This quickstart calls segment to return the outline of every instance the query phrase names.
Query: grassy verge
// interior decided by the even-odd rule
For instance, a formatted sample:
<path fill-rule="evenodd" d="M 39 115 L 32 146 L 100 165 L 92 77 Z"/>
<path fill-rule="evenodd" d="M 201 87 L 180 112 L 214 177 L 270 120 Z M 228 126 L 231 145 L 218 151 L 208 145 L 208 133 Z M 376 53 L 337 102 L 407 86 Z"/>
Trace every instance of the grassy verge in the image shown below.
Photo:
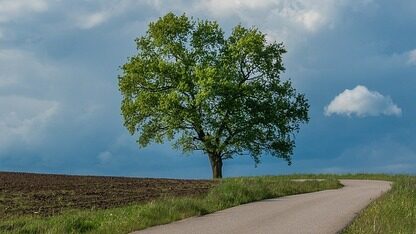
<path fill-rule="evenodd" d="M 252 177 L 225 179 L 215 187 L 205 196 L 197 198 L 165 198 L 149 203 L 126 206 L 126 207 L 92 211 L 84 211 L 76 210 L 48 218 L 42 218 L 34 216 L 18 217 L 0 222 L 0 233 L 126 233 L 155 225 L 167 223 L 188 217 L 206 214 L 234 206 L 250 202 L 264 199 L 317 191 L 327 189 L 332 189 L 341 187 L 338 181 L 332 176 L 326 176 L 327 180 L 321 181 L 314 181 L 296 182 L 290 181 L 294 177 L 284 176 L 268 176 L 264 177 Z"/>

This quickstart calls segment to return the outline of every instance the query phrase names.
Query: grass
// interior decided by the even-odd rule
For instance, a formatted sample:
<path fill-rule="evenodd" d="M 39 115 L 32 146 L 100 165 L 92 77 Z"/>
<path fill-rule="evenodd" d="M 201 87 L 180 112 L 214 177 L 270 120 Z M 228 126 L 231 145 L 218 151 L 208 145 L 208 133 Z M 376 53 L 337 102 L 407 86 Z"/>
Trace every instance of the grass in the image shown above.
<path fill-rule="evenodd" d="M 296 182 L 290 181 L 297 176 L 266 176 L 264 177 L 251 177 L 224 179 L 205 196 L 193 198 L 186 197 L 178 198 L 166 198 L 147 203 L 125 206 L 125 207 L 102 210 L 89 211 L 75 210 L 47 218 L 43 218 L 35 216 L 15 217 L 0 222 L 0 233 L 126 233 L 156 225 L 170 222 L 188 217 L 202 215 L 249 202 L 295 194 L 311 192 L 322 190 L 339 188 L 342 186 L 334 176 L 325 176 L 328 179 L 320 182 L 316 181 Z"/>

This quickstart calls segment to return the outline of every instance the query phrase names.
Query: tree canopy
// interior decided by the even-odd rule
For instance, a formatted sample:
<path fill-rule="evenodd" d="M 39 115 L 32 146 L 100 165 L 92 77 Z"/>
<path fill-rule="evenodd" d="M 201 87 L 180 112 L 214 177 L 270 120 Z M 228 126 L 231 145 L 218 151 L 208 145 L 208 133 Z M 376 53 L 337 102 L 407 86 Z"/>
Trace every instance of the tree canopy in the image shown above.
<path fill-rule="evenodd" d="M 295 144 L 295 136 L 301 124 L 309 121 L 308 112 L 309 106 L 305 97 L 294 89 L 290 80 L 281 80 L 280 75 L 284 70 L 282 56 L 286 51 L 282 43 L 268 42 L 265 35 L 256 28 L 246 28 L 240 25 L 235 26 L 228 37 L 216 21 L 195 20 L 184 15 L 177 16 L 171 12 L 154 22 L 150 23 L 146 34 L 136 39 L 137 47 L 137 54 L 129 59 L 122 67 L 123 72 L 119 77 L 119 87 L 123 98 L 121 108 L 125 126 L 131 134 L 137 134 L 139 146 L 145 147 L 152 142 L 161 143 L 167 140 L 172 141 L 175 147 L 186 152 L 200 150 L 206 153 L 211 163 L 214 178 L 222 177 L 222 161 L 237 155 L 250 155 L 257 164 L 264 153 L 284 159 L 290 164 Z"/>

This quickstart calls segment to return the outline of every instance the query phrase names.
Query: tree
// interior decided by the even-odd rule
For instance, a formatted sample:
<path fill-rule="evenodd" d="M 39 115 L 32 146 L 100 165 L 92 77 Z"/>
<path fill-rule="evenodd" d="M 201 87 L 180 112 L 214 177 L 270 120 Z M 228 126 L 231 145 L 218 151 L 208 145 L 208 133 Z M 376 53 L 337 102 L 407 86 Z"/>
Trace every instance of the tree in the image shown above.
<path fill-rule="evenodd" d="M 290 166 L 295 142 L 295 135 L 299 130 L 300 124 L 308 122 L 308 112 L 309 106 L 304 95 L 296 92 L 289 80 L 282 81 L 279 74 L 284 71 L 282 55 L 286 52 L 282 43 L 268 43 L 264 34 L 256 28 L 246 28 L 240 25 L 235 26 L 228 38 L 216 21 L 198 20 L 188 18 L 185 14 L 178 16 L 171 12 L 151 23 L 145 35 L 136 39 L 138 53 L 122 66 L 123 73 L 119 77 L 119 87 L 123 97 L 121 109 L 125 126 L 132 135 L 138 132 L 138 143 L 142 148 L 153 142 L 162 143 L 166 140 L 173 141 L 176 148 L 188 152 L 201 149 L 208 157 L 212 168 L 213 178 L 221 178 L 223 161 L 237 155 L 250 155 L 257 165 L 263 152 L 286 160 Z"/>

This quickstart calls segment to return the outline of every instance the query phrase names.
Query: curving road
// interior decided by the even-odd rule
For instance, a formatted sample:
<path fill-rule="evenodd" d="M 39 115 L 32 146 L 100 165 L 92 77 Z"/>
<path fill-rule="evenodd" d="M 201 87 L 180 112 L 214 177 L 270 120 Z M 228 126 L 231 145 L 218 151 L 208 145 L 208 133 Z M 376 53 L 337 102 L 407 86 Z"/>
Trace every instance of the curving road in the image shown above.
<path fill-rule="evenodd" d="M 392 182 L 368 180 L 340 180 L 344 187 L 336 190 L 328 190 L 317 192 L 290 196 L 251 203 L 231 208 L 211 214 L 199 217 L 194 217 L 164 225 L 153 227 L 133 233 L 140 234 L 209 234 L 229 233 L 242 234 L 282 233 L 286 234 L 295 233 L 306 233 L 310 234 L 315 233 L 323 234 L 328 233 L 337 233 L 350 223 L 360 210 L 366 207 L 370 202 L 389 190 Z"/>

